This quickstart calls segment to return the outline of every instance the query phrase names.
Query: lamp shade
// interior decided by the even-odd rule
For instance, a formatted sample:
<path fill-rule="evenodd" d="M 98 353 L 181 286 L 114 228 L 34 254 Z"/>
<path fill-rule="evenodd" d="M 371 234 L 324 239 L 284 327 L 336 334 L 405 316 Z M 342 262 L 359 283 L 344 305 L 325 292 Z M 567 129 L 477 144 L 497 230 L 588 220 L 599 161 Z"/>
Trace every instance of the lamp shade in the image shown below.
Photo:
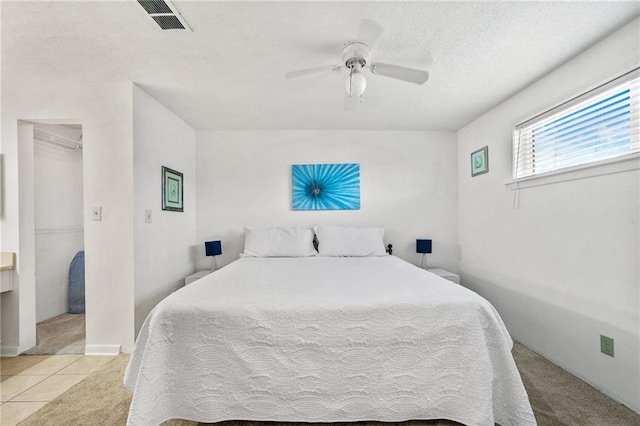
<path fill-rule="evenodd" d="M 416 242 L 416 252 L 419 253 L 432 253 L 432 240 L 430 239 L 417 239 Z"/>
<path fill-rule="evenodd" d="M 217 240 L 218 241 L 209 241 L 205 242 L 205 252 L 206 256 L 212 256 L 221 255 L 222 253 L 221 241 Z"/>
<path fill-rule="evenodd" d="M 366 88 L 366 79 L 362 73 L 357 71 L 353 71 L 347 79 L 345 85 L 346 90 L 350 97 L 360 97 L 364 92 Z"/>

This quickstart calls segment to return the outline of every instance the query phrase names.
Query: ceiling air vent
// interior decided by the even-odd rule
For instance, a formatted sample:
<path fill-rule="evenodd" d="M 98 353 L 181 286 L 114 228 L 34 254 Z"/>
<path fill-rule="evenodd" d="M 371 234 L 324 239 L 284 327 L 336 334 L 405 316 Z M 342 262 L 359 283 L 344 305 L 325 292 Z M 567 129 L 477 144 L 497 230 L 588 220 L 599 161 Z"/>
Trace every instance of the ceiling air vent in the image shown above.
<path fill-rule="evenodd" d="M 191 31 L 191 30 L 175 7 L 167 0 L 138 0 L 138 2 L 153 19 L 162 30 L 184 30 Z"/>

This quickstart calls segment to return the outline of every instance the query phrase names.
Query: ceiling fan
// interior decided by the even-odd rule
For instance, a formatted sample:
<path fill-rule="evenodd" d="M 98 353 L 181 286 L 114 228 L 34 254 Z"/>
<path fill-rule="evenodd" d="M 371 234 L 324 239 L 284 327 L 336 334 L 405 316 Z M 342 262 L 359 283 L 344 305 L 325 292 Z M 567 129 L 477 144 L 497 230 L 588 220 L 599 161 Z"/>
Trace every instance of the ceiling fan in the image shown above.
<path fill-rule="evenodd" d="M 326 71 L 334 71 L 349 70 L 349 75 L 345 83 L 345 88 L 348 96 L 362 99 L 367 83 L 363 70 L 368 69 L 372 74 L 384 76 L 422 85 L 428 80 L 429 75 L 427 71 L 378 62 L 371 61 L 372 52 L 375 45 L 382 32 L 382 28 L 374 21 L 365 19 L 361 23 L 358 41 L 349 41 L 344 44 L 341 56 L 341 64 L 324 66 L 294 71 L 285 74 L 285 78 L 294 78 Z"/>

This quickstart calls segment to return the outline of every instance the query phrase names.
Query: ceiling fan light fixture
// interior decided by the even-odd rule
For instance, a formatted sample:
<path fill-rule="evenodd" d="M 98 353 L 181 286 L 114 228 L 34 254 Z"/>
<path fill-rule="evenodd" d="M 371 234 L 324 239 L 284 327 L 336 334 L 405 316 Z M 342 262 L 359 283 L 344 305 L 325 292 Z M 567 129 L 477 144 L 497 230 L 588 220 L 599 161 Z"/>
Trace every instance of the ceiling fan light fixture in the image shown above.
<path fill-rule="evenodd" d="M 367 86 L 367 81 L 363 74 L 363 69 L 367 68 L 371 74 L 387 77 L 420 85 L 424 84 L 429 79 L 429 74 L 426 70 L 416 69 L 397 65 L 370 61 L 372 47 L 377 41 L 382 31 L 381 27 L 373 21 L 364 19 L 362 22 L 359 39 L 368 41 L 347 41 L 343 46 L 340 63 L 336 65 L 322 66 L 285 73 L 285 78 L 300 77 L 324 71 L 335 71 L 348 70 L 349 74 L 345 83 L 346 94 L 351 98 L 356 97 L 363 103 L 363 95 Z M 345 102 L 345 105 L 352 105 L 352 102 Z"/>
<path fill-rule="evenodd" d="M 350 97 L 361 97 L 366 89 L 366 79 L 362 73 L 357 70 L 353 70 L 350 74 L 346 81 L 345 88 Z"/>

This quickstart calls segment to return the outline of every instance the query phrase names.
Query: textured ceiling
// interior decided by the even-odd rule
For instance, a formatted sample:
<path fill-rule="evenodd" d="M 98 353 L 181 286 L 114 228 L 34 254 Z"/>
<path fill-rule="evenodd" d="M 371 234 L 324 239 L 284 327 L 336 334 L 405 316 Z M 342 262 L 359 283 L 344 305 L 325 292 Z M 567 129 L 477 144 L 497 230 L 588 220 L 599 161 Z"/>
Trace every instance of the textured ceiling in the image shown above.
<path fill-rule="evenodd" d="M 162 32 L 135 1 L 2 2 L 2 83 L 33 80 L 98 82 L 133 81 L 196 129 L 228 129 L 249 130 L 272 129 L 458 129 L 640 14 L 639 2 L 230 2 L 172 1 L 194 32 Z M 343 42 L 356 38 L 362 18 L 375 20 L 384 30 L 373 54 L 373 60 L 429 70 L 430 79 L 423 87 L 367 73 L 368 86 L 362 103 L 352 110 L 343 109 L 345 72 L 328 72 L 285 80 L 285 72 L 338 63 Z"/>

